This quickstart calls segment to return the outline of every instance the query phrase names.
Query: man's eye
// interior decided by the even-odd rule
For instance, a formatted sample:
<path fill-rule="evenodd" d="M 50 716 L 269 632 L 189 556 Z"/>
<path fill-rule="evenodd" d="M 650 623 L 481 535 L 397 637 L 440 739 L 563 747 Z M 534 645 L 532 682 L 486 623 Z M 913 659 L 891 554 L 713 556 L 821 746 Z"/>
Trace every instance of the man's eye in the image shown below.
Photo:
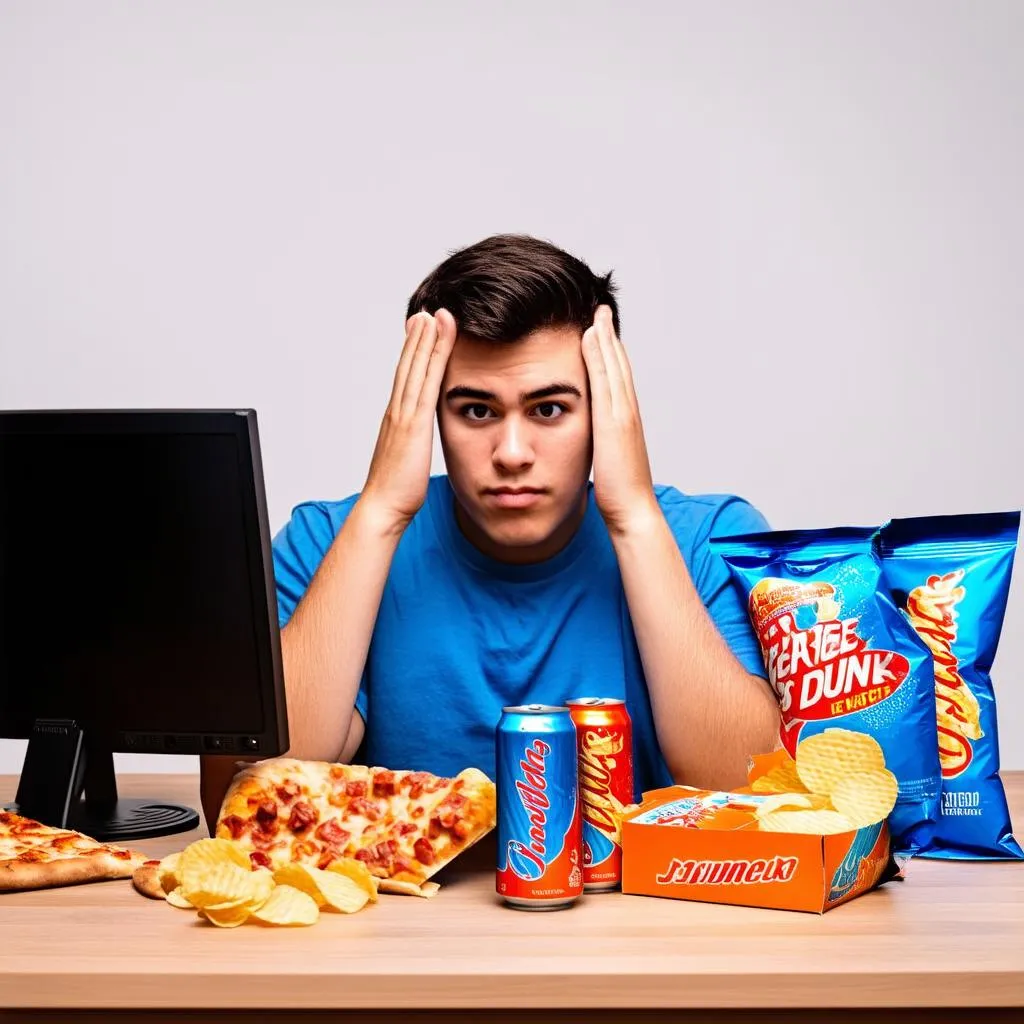
<path fill-rule="evenodd" d="M 540 418 L 548 420 L 552 420 L 561 417 L 566 411 L 566 407 L 558 403 L 551 402 L 547 403 L 542 403 L 536 406 L 534 410 L 535 414 Z"/>
<path fill-rule="evenodd" d="M 486 405 L 480 404 L 472 404 L 463 407 L 461 411 L 462 416 L 467 419 L 473 421 L 478 421 L 490 418 L 491 414 L 491 410 Z"/>

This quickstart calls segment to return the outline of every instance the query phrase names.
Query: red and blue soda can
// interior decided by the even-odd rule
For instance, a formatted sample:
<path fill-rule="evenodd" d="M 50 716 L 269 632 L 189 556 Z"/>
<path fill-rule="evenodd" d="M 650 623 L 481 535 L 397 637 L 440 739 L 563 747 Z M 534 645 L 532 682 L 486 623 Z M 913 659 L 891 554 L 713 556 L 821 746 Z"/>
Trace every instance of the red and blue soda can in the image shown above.
<path fill-rule="evenodd" d="M 519 909 L 548 910 L 565 908 L 577 900 L 584 890 L 581 863 L 581 811 L 578 789 L 577 739 L 575 726 L 567 708 L 536 704 L 505 708 L 497 727 L 497 841 L 498 845 L 496 889 L 508 904 Z"/>

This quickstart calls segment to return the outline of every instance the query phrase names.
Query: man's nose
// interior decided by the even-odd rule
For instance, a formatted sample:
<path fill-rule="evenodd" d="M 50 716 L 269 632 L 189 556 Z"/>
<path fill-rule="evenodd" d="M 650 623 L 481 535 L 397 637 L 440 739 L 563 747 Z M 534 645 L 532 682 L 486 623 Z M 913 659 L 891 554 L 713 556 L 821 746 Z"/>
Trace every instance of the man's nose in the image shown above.
<path fill-rule="evenodd" d="M 502 424 L 498 441 L 493 453 L 492 460 L 496 467 L 510 472 L 519 471 L 532 465 L 535 456 L 529 437 L 528 427 L 518 417 L 508 416 Z"/>

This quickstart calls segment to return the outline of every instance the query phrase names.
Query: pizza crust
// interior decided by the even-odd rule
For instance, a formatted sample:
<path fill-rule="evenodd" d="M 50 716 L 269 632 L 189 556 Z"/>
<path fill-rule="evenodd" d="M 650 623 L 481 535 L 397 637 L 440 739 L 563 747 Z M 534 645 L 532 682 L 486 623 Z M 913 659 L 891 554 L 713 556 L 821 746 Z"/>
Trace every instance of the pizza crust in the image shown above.
<path fill-rule="evenodd" d="M 161 870 L 161 862 L 156 860 L 149 860 L 137 867 L 132 874 L 132 880 L 134 888 L 143 895 L 153 899 L 164 900 L 166 895 L 162 887 L 160 878 Z"/>
<path fill-rule="evenodd" d="M 80 853 L 75 856 L 46 861 L 24 861 L 14 860 L 0 861 L 0 891 L 11 891 L 46 888 L 130 877 L 135 869 L 144 859 L 141 855 L 134 855 L 129 861 L 114 857 L 104 849 Z"/>
<path fill-rule="evenodd" d="M 403 895 L 407 895 L 428 898 L 432 898 L 441 888 L 438 883 L 431 881 L 426 881 L 420 884 L 391 878 L 378 879 L 378 892 Z"/>
<path fill-rule="evenodd" d="M 118 846 L 103 843 L 72 829 L 52 827 L 13 812 L 0 812 L 0 892 L 47 888 L 131 877 L 134 870 L 148 859 L 144 854 Z"/>

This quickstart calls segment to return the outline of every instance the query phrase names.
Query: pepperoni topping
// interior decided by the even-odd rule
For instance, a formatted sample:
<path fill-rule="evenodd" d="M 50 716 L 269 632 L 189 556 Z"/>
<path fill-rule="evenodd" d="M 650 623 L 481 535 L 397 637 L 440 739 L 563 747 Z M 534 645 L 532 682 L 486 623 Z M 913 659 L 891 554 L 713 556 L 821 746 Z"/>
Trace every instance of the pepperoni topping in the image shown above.
<path fill-rule="evenodd" d="M 359 798 L 351 800 L 350 809 L 353 814 L 362 815 L 366 817 L 371 821 L 375 821 L 379 820 L 381 813 L 376 804 L 369 800 L 364 798 Z"/>
<path fill-rule="evenodd" d="M 424 813 L 424 806 L 415 806 L 410 812 L 410 816 L 414 818 L 422 816 Z"/>
<path fill-rule="evenodd" d="M 355 854 L 355 859 L 364 861 L 370 866 L 375 866 L 390 870 L 397 852 L 397 843 L 393 840 L 385 840 L 370 847 L 358 850 Z"/>
<path fill-rule="evenodd" d="M 452 828 L 460 816 L 461 809 L 467 804 L 467 797 L 453 792 L 439 807 L 437 817 L 441 824 L 446 828 Z"/>
<path fill-rule="evenodd" d="M 430 821 L 428 828 L 428 836 L 432 839 L 436 838 L 444 833 L 444 828 L 439 818 L 435 817 Z"/>
<path fill-rule="evenodd" d="M 246 823 L 239 815 L 230 815 L 223 820 L 221 824 L 230 832 L 231 838 L 236 840 L 240 838 L 244 832 L 246 827 Z"/>
<path fill-rule="evenodd" d="M 313 825 L 318 819 L 318 812 L 313 806 L 306 802 L 300 800 L 293 808 L 289 818 L 288 827 L 295 833 L 303 832 Z"/>
<path fill-rule="evenodd" d="M 317 838 L 331 846 L 344 847 L 351 837 L 351 833 L 342 828 L 337 818 L 332 818 L 320 825 L 317 829 L 315 834 Z"/>
<path fill-rule="evenodd" d="M 259 829 L 254 829 L 250 835 L 250 841 L 255 849 L 264 850 L 269 849 L 277 844 L 276 836 L 277 828 L 270 832 L 266 832 Z"/>
<path fill-rule="evenodd" d="M 300 787 L 296 781 L 292 779 L 287 779 L 276 787 L 276 792 L 280 801 L 286 803 L 294 799 L 300 795 L 301 791 Z"/>
<path fill-rule="evenodd" d="M 427 772 L 410 772 L 403 781 L 403 786 L 408 787 L 410 799 L 417 800 L 436 778 Z"/>
<path fill-rule="evenodd" d="M 256 850 L 250 852 L 249 856 L 253 867 L 272 868 L 272 863 L 269 856 L 263 851 Z"/>
<path fill-rule="evenodd" d="M 418 827 L 416 824 L 409 822 L 402 822 L 395 827 L 398 835 L 403 836 L 418 831 Z"/>
<path fill-rule="evenodd" d="M 407 872 L 416 875 L 422 875 L 422 871 L 417 863 L 403 856 L 397 856 L 391 873 L 395 874 L 401 871 Z"/>
<path fill-rule="evenodd" d="M 258 824 L 262 829 L 267 830 L 276 823 L 278 814 L 277 804 L 272 800 L 267 799 L 261 802 L 255 813 L 255 818 Z"/>
<path fill-rule="evenodd" d="M 414 843 L 414 853 L 418 861 L 425 865 L 429 865 L 433 863 L 435 859 L 435 852 L 430 842 L 427 838 L 422 837 Z"/>
<path fill-rule="evenodd" d="M 375 775 L 374 782 L 374 796 L 383 797 L 395 795 L 398 790 L 398 785 L 395 772 L 387 770 L 382 770 Z"/>
<path fill-rule="evenodd" d="M 346 785 L 346 792 L 350 798 L 358 798 L 366 796 L 368 789 L 366 780 L 349 781 Z"/>

